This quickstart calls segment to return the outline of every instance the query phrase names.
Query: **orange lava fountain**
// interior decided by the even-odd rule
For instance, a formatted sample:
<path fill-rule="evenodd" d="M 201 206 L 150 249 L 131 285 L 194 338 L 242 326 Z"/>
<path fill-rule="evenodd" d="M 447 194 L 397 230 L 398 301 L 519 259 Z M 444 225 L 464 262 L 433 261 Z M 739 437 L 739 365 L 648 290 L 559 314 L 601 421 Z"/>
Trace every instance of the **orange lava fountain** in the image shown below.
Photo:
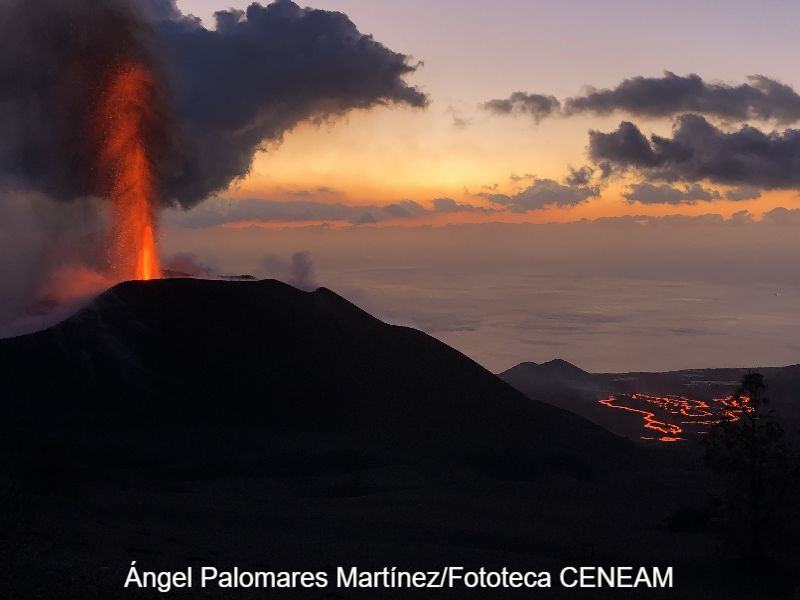
<path fill-rule="evenodd" d="M 104 180 L 104 193 L 113 201 L 110 262 L 113 273 L 123 279 L 149 280 L 162 277 L 155 240 L 156 222 L 156 199 L 152 160 L 148 149 L 156 118 L 157 81 L 149 69 L 140 64 L 127 64 L 115 69 L 102 94 L 98 116 L 102 128 L 98 167 Z"/>

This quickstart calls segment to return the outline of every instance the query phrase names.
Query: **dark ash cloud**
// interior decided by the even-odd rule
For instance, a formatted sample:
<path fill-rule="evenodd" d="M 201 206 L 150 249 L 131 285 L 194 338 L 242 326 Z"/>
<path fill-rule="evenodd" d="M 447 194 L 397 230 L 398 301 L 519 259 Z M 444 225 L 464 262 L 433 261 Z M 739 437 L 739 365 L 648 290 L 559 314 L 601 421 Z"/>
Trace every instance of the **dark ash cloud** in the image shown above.
<path fill-rule="evenodd" d="M 344 13 L 302 8 L 288 0 L 278 0 L 266 6 L 254 3 L 244 11 L 230 10 L 216 13 L 216 30 L 206 30 L 198 20 L 181 15 L 173 0 L 36 0 L 6 0 L 0 4 L 0 125 L 4 138 L 0 148 L 0 178 L 19 187 L 36 189 L 66 200 L 94 193 L 92 163 L 87 160 L 87 133 L 99 82 L 115 64 L 133 60 L 149 65 L 163 82 L 165 107 L 171 109 L 172 121 L 163 127 L 169 138 L 152 147 L 162 201 L 189 207 L 249 173 L 254 153 L 266 143 L 280 141 L 285 133 L 301 122 L 330 120 L 351 110 L 395 104 L 423 107 L 428 102 L 426 96 L 403 80 L 417 69 L 405 55 L 394 52 L 358 30 Z"/>
<path fill-rule="evenodd" d="M 654 204 L 668 204 L 672 205 L 687 204 L 695 204 L 702 201 L 707 202 L 721 198 L 719 192 L 707 189 L 698 184 L 692 184 L 680 189 L 665 184 L 655 185 L 648 183 L 631 184 L 629 191 L 623 195 L 629 203 Z"/>
<path fill-rule="evenodd" d="M 156 33 L 141 3 L 123 0 L 96 2 L 92 0 L 4 0 L 0 5 L 0 132 L 0 186 L 42 192 L 57 199 L 71 199 L 100 193 L 104 187 L 97 172 L 104 128 L 97 116 L 102 104 L 102 94 L 111 76 L 127 65 L 136 64 L 148 66 L 157 80 L 163 80 L 156 55 Z M 153 117 L 147 143 L 153 160 L 162 163 L 168 148 L 170 125 L 165 115 L 167 99 L 155 89 L 147 104 Z"/>
<path fill-rule="evenodd" d="M 764 189 L 787 189 L 800 187 L 800 130 L 789 129 L 767 133 L 748 125 L 731 132 L 726 132 L 711 124 L 701 116 L 688 114 L 677 118 L 671 139 L 652 134 L 649 139 L 631 122 L 622 122 L 616 131 L 608 133 L 590 131 L 589 156 L 595 163 L 607 162 L 616 170 L 634 169 L 650 180 L 697 182 L 705 180 L 720 184 L 754 187 Z"/>
<path fill-rule="evenodd" d="M 559 113 L 561 105 L 557 98 L 551 95 L 533 94 L 529 94 L 522 92 L 516 92 L 506 99 L 495 99 L 487 101 L 483 104 L 483 108 L 495 114 L 504 115 L 522 115 L 530 117 L 537 123 L 546 117 Z"/>
<path fill-rule="evenodd" d="M 346 14 L 300 7 L 289 0 L 279 0 L 266 6 L 253 3 L 246 11 L 223 11 L 216 13 L 217 29 L 210 32 L 191 20 L 173 18 L 160 23 L 167 68 L 172 83 L 183 161 L 176 173 L 166 181 L 167 197 L 177 198 L 185 207 L 228 186 L 232 180 L 249 173 L 254 152 L 266 141 L 276 141 L 301 121 L 320 121 L 356 109 L 368 109 L 378 105 L 399 104 L 422 107 L 428 102 L 425 95 L 402 79 L 416 70 L 407 56 L 391 51 L 370 36 L 361 34 Z"/>
<path fill-rule="evenodd" d="M 513 212 L 521 213 L 544 208 L 555 207 L 572 207 L 586 202 L 589 198 L 598 196 L 600 192 L 598 187 L 563 185 L 551 179 L 541 179 L 535 178 L 529 187 L 513 195 L 499 194 L 481 194 L 487 199 L 497 204 L 503 205 Z"/>

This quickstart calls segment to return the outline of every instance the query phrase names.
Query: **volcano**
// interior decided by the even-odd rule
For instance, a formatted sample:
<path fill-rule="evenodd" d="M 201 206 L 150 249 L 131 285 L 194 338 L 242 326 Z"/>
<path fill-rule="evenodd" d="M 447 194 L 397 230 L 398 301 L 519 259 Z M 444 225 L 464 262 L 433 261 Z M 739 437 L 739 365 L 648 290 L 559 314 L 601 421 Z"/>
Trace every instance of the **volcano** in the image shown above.
<path fill-rule="evenodd" d="M 389 565 L 425 571 L 456 563 L 469 569 L 551 570 L 577 564 L 672 565 L 681 576 L 679 594 L 653 597 L 741 597 L 707 562 L 716 538 L 707 525 L 710 513 L 706 476 L 676 454 L 639 446 L 565 410 L 528 398 L 462 354 L 418 330 L 384 324 L 326 288 L 307 293 L 275 281 L 217 281 L 190 279 L 158 279 L 118 284 L 63 323 L 42 332 L 0 341 L 2 412 L 0 420 L 0 590 L 10 597 L 52 599 L 85 598 L 87 589 L 104 598 L 153 598 L 155 590 L 122 588 L 133 560 L 143 572 L 211 568 L 335 573 L 337 567 L 379 570 Z M 287 598 L 352 597 L 333 588 L 279 590 Z M 553 371 L 560 380 L 593 378 L 561 361 L 535 371 Z M 456 587 L 413 596 L 460 600 L 465 592 Z M 354 597 L 409 598 L 409 590 L 397 588 Z M 271 590 L 239 589 L 229 597 L 261 598 Z M 492 590 L 491 598 L 520 598 L 520 590 Z M 616 598 L 619 590 L 606 589 L 591 597 Z M 546 597 L 573 597 L 555 588 Z"/>
<path fill-rule="evenodd" d="M 466 357 L 418 330 L 384 324 L 325 288 L 309 293 L 275 281 L 243 282 L 175 279 L 123 283 L 109 290 L 73 317 L 47 331 L 0 342 L 0 362 L 4 367 L 5 408 L 28 436 L 58 437 L 67 445 L 92 450 L 92 440 L 107 439 L 109 431 L 124 431 L 139 443 L 157 430 L 168 437 L 170 429 L 201 442 L 208 427 L 234 431 L 241 427 L 300 432 L 307 437 L 336 435 L 355 443 L 399 454 L 448 460 L 526 478 L 554 469 L 577 474 L 590 471 L 602 461 L 625 458 L 628 446 L 616 437 L 570 413 L 527 398 Z"/>

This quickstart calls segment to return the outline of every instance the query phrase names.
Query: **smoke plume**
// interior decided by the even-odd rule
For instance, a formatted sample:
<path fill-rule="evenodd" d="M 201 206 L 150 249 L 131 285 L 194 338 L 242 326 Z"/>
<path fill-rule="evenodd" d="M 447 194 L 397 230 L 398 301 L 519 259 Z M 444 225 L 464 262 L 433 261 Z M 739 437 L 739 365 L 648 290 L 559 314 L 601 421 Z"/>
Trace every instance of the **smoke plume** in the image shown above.
<path fill-rule="evenodd" d="M 263 262 L 263 269 L 267 276 L 284 282 L 304 291 L 312 291 L 320 287 L 317 281 L 315 265 L 312 260 L 311 253 L 306 251 L 294 252 L 289 261 L 278 255 L 271 255 L 266 257 Z"/>
<path fill-rule="evenodd" d="M 165 92 L 164 105 L 172 110 L 172 121 L 162 118 L 151 133 L 151 159 L 156 167 L 157 191 L 162 202 L 190 207 L 249 173 L 254 153 L 266 143 L 279 141 L 285 133 L 303 121 L 328 119 L 352 110 L 394 103 L 424 107 L 428 98 L 402 80 L 416 69 L 405 55 L 397 54 L 358 30 L 345 14 L 299 7 L 289 0 L 279 0 L 266 6 L 254 3 L 245 11 L 229 10 L 216 13 L 216 28 L 208 31 L 197 19 L 183 15 L 172 0 L 36 0 L 6 0 L 0 4 L 0 127 L 5 135 L 0 151 L 0 177 L 4 184 L 41 191 L 63 200 L 97 193 L 92 136 L 86 134 L 99 91 L 109 71 L 119 64 L 144 64 L 160 78 Z"/>
<path fill-rule="evenodd" d="M 248 174 L 255 152 L 281 140 L 283 135 L 301 122 L 322 122 L 353 110 L 393 104 L 421 107 L 427 104 L 426 96 L 403 80 L 418 68 L 404 55 L 392 51 L 363 33 L 342 13 L 302 8 L 288 0 L 278 0 L 268 5 L 253 4 L 245 11 L 229 10 L 216 13 L 216 28 L 207 30 L 198 19 L 182 14 L 173 0 L 0 0 L 0 199 L 0 203 L 23 200 L 51 212 L 54 206 L 82 204 L 100 206 L 93 198 L 114 199 L 113 220 L 124 227 L 107 226 L 86 239 L 90 256 L 106 255 L 106 262 L 125 262 L 108 250 L 109 242 L 124 250 L 128 232 L 139 249 L 139 271 L 158 275 L 157 259 L 153 263 L 155 204 L 189 208 Z M 0 304 L 25 306 L 31 290 L 50 289 L 42 275 L 53 268 L 38 251 L 5 244 L 8 239 L 48 240 L 48 229 L 39 229 L 41 220 L 26 220 L 27 232 L 11 231 L 7 223 L 0 223 L 0 241 L 17 262 L 22 251 L 36 254 L 36 266 L 17 273 Z M 136 177 L 135 199 L 131 195 L 130 177 Z M 76 264 L 85 265 L 84 255 L 74 257 Z M 125 207 L 125 218 L 118 218 L 119 206 Z"/>
<path fill-rule="evenodd" d="M 137 3 L 114 0 L 99 2 L 92 0 L 6 0 L 0 4 L 0 127 L 4 133 L 0 153 L 0 181 L 4 186 L 39 191 L 57 199 L 72 199 L 101 193 L 105 183 L 97 172 L 103 124 L 95 122 L 104 87 L 112 73 L 122 65 L 139 64 L 156 71 L 154 32 L 145 13 L 139 9 Z M 153 124 L 151 152 L 160 147 L 155 138 L 164 136 L 166 129 L 163 121 Z M 155 107 L 162 101 L 155 96 L 151 100 Z"/>

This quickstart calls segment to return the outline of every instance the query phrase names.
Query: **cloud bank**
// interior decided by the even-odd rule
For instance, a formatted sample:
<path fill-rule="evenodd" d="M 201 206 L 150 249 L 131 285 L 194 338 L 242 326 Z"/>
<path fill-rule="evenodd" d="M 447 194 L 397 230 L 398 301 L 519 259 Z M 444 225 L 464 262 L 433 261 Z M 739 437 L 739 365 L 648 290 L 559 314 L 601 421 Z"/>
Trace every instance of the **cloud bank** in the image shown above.
<path fill-rule="evenodd" d="M 553 96 L 516 92 L 507 98 L 490 100 L 482 106 L 494 114 L 510 114 L 531 116 L 537 123 L 545 117 L 560 115 L 567 117 L 586 114 L 605 115 L 621 112 L 637 117 L 671 117 L 690 112 L 701 114 L 727 121 L 772 120 L 784 124 L 800 121 L 800 95 L 790 86 L 762 75 L 749 76 L 747 83 L 736 85 L 708 82 L 696 74 L 682 76 L 666 71 L 662 77 L 633 77 L 624 80 L 614 88 L 598 89 L 590 87 L 581 95 L 569 98 L 561 102 Z"/>
<path fill-rule="evenodd" d="M 572 207 L 586 202 L 589 198 L 599 196 L 600 192 L 599 187 L 593 187 L 586 185 L 563 185 L 551 179 L 534 178 L 532 184 L 520 192 L 511 195 L 503 194 L 481 194 L 491 202 L 504 206 L 513 212 L 521 213 L 544 208 L 555 207 Z M 578 180 L 583 181 L 583 177 L 571 177 Z"/>
<path fill-rule="evenodd" d="M 617 171 L 636 170 L 649 180 L 696 182 L 706 180 L 713 183 L 765 189 L 791 189 L 800 186 L 800 129 L 787 129 L 783 131 L 764 132 L 747 124 L 735 131 L 727 132 L 711 124 L 701 116 L 689 114 L 677 118 L 671 138 L 652 135 L 647 138 L 637 126 L 629 122 L 622 122 L 616 131 L 606 133 L 590 130 L 588 154 L 595 163 L 608 163 Z"/>
<path fill-rule="evenodd" d="M 698 184 L 689 185 L 682 189 L 675 188 L 669 185 L 655 185 L 644 182 L 631 185 L 629 191 L 623 194 L 624 198 L 630 203 L 655 204 L 669 204 L 673 205 L 688 204 L 695 204 L 701 201 L 712 201 L 721 197 L 718 191 L 706 189 Z"/>
<path fill-rule="evenodd" d="M 353 205 L 312 200 L 296 200 L 252 199 L 234 200 L 215 197 L 204 202 L 190 211 L 172 210 L 165 213 L 165 224 L 194 229 L 237 223 L 261 222 L 265 223 L 274 222 L 314 223 L 323 222 L 344 222 L 356 225 L 378 223 L 384 221 L 407 220 L 444 214 L 465 213 L 492 213 L 493 209 L 458 202 L 450 198 L 438 198 L 433 200 L 429 209 L 412 200 L 404 200 L 386 205 Z"/>

